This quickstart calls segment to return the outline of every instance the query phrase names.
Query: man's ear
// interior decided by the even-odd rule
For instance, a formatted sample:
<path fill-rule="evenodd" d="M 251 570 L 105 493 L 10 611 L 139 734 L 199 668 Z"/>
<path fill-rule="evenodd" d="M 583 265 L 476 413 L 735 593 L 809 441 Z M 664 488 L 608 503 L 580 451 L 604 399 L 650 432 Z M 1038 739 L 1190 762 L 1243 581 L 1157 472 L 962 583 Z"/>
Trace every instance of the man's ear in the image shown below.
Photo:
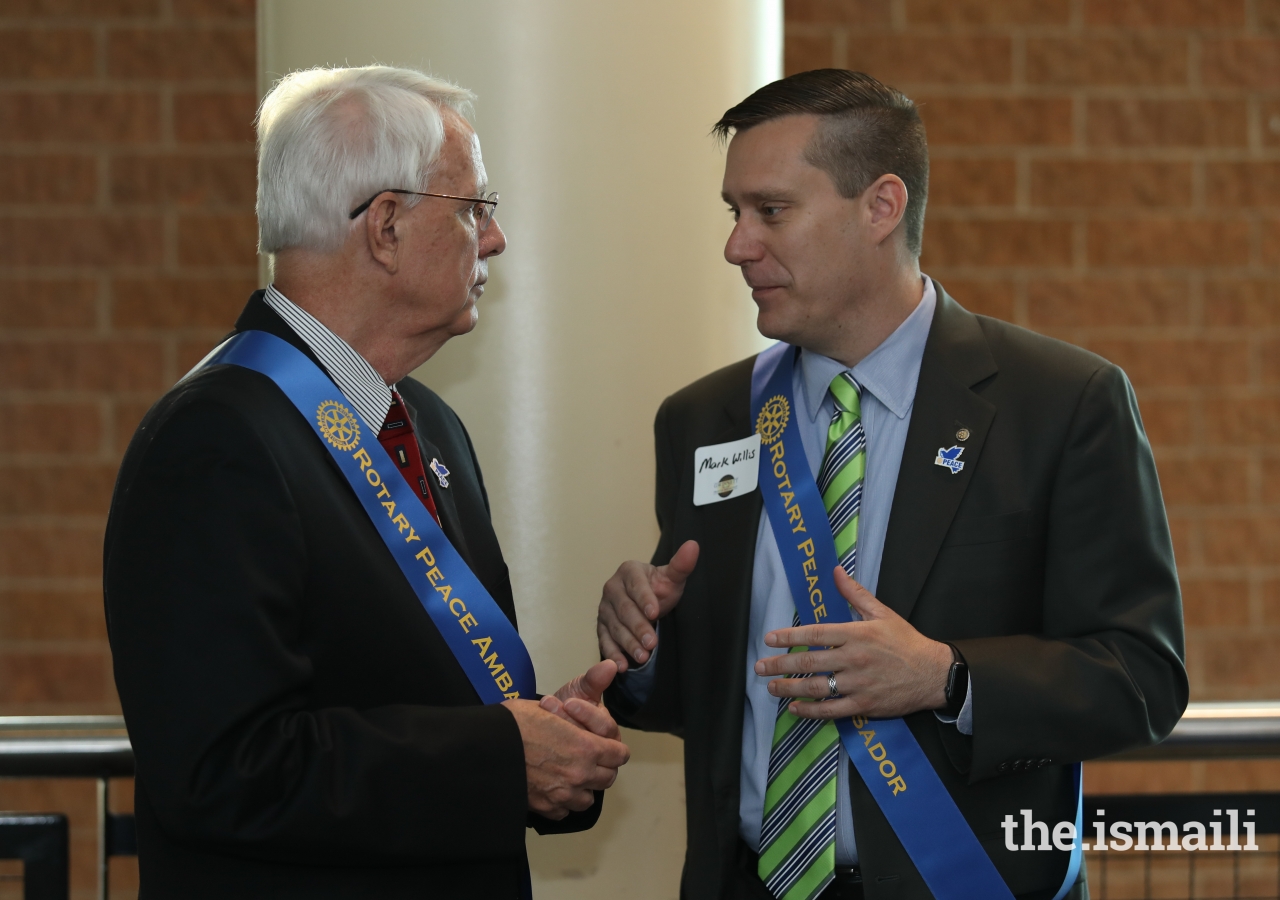
<path fill-rule="evenodd" d="M 407 208 L 397 194 L 385 193 L 376 199 L 366 212 L 364 218 L 364 233 L 370 256 L 385 268 L 389 274 L 394 274 L 398 270 L 400 242 L 398 230 Z"/>
<path fill-rule="evenodd" d="M 877 244 L 885 240 L 898 226 L 905 214 L 908 201 L 908 192 L 905 184 L 899 176 L 892 174 L 884 174 L 874 181 L 863 194 L 873 235 Z"/>

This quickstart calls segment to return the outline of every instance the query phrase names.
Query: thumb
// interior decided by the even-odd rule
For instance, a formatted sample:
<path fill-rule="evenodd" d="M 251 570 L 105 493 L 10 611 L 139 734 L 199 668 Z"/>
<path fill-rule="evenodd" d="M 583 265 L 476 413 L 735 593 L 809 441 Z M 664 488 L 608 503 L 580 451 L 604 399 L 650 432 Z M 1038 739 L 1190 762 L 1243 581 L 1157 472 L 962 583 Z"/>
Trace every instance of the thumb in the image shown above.
<path fill-rule="evenodd" d="M 847 574 L 842 567 L 838 566 L 835 569 L 835 579 L 837 587 L 841 594 L 864 620 L 882 619 L 894 615 L 893 611 L 878 600 L 873 594 Z"/>
<path fill-rule="evenodd" d="M 599 703 L 604 692 L 612 682 L 617 672 L 617 665 L 613 660 L 609 659 L 593 665 L 584 674 L 574 678 L 556 692 L 555 697 L 564 702 L 575 698 L 585 700 L 593 704 Z"/>
<path fill-rule="evenodd" d="M 693 540 L 688 540 L 678 549 L 666 566 L 660 567 L 660 572 L 676 586 L 681 586 L 694 571 L 700 552 L 698 543 Z"/>

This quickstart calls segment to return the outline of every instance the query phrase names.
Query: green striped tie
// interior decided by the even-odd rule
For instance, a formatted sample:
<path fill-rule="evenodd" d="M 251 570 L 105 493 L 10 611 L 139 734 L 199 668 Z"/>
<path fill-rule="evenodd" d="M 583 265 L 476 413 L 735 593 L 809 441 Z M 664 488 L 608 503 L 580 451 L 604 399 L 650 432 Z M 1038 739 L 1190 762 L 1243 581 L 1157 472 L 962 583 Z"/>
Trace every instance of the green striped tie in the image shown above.
<path fill-rule="evenodd" d="M 779 900 L 812 900 L 834 880 L 837 774 L 839 755 L 839 736 L 833 720 L 800 719 L 788 711 L 789 699 L 781 699 L 772 741 L 757 871 L 772 895 Z M 834 379 L 829 387 L 836 404 L 818 482 L 835 538 L 838 559 L 852 577 L 856 554 L 858 517 L 865 469 L 865 442 L 860 417 L 859 387 L 847 372 Z M 808 649 L 796 646 L 791 653 Z"/>

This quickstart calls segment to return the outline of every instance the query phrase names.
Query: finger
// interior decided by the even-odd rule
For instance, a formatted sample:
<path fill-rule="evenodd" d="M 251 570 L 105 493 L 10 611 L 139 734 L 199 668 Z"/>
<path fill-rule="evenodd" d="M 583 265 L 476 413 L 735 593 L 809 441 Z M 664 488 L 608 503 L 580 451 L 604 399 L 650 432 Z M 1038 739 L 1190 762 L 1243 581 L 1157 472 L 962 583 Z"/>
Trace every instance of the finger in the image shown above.
<path fill-rule="evenodd" d="M 627 600 L 643 611 L 649 620 L 656 620 L 659 614 L 659 602 L 653 591 L 651 581 L 652 567 L 636 563 L 621 566 L 616 576 L 619 580 L 617 588 L 612 592 L 608 591 L 609 585 L 606 585 L 606 596 L 615 608 L 623 606 Z M 623 596 L 617 596 L 620 591 Z M 612 597 L 607 596 L 612 593 Z"/>
<path fill-rule="evenodd" d="M 841 594 L 860 615 L 865 620 L 878 619 L 896 615 L 891 609 L 880 602 L 873 594 L 847 574 L 842 567 L 837 566 L 835 577 L 837 588 Z"/>
<path fill-rule="evenodd" d="M 648 574 L 632 568 L 624 575 L 626 597 L 613 604 L 615 614 L 642 642 L 646 649 L 651 649 L 656 643 L 656 636 L 652 624 L 658 617 L 660 613 L 659 601 L 653 591 Z"/>
<path fill-rule="evenodd" d="M 788 709 L 798 717 L 814 719 L 836 719 L 865 714 L 865 709 L 857 699 L 852 697 L 839 697 L 820 702 L 811 702 L 799 701 L 789 704 Z"/>
<path fill-rule="evenodd" d="M 551 713 L 556 714 L 560 713 L 562 709 L 562 703 L 555 695 L 544 695 L 539 702 L 539 706 L 544 710 Z"/>
<path fill-rule="evenodd" d="M 616 740 L 620 739 L 620 729 L 616 722 L 604 707 L 592 704 L 584 700 L 575 698 L 564 704 L 564 710 L 576 724 L 597 735 L 607 739 Z"/>
<path fill-rule="evenodd" d="M 659 567 L 657 571 L 674 587 L 681 587 L 694 570 L 700 551 L 698 543 L 693 540 L 688 540 L 682 544 L 666 566 Z"/>
<path fill-rule="evenodd" d="M 613 681 L 618 671 L 617 665 L 611 660 L 603 660 L 589 668 L 580 679 L 575 679 L 583 693 L 582 698 L 593 703 L 599 703 L 603 694 Z"/>
<path fill-rule="evenodd" d="M 595 797 L 591 790 L 575 790 L 570 800 L 565 803 L 569 810 L 580 812 L 589 809 L 594 805 Z"/>
<path fill-rule="evenodd" d="M 809 625 L 780 629 L 765 634 L 765 644 L 772 647 L 793 647 L 798 646 L 827 647 L 842 646 L 849 638 L 849 626 L 857 623 L 842 623 L 835 625 Z"/>
<path fill-rule="evenodd" d="M 617 769 L 606 767 L 597 767 L 595 771 L 584 784 L 584 786 L 593 790 L 605 790 L 613 786 L 616 780 L 618 773 Z"/>
<path fill-rule="evenodd" d="M 599 614 L 599 620 L 607 629 L 610 636 L 623 652 L 639 663 L 645 662 L 648 658 L 648 654 L 631 628 L 619 620 L 616 610 L 607 604 L 602 604 Z M 634 610 L 634 605 L 627 601 L 628 605 Z"/>
<path fill-rule="evenodd" d="M 847 667 L 846 661 L 841 659 L 839 654 L 830 650 L 812 650 L 759 659 L 754 668 L 756 675 L 764 676 L 821 673 L 836 671 Z"/>
<path fill-rule="evenodd" d="M 627 745 L 618 740 L 602 738 L 597 738 L 596 765 L 614 768 L 618 768 L 626 763 L 629 759 L 630 752 Z"/>
<path fill-rule="evenodd" d="M 628 670 L 627 658 L 622 650 L 613 640 L 603 622 L 598 621 L 597 626 L 598 643 L 601 656 L 612 660 L 616 663 L 619 674 Z"/>
<path fill-rule="evenodd" d="M 830 692 L 830 686 L 826 675 L 804 678 L 779 678 L 769 682 L 768 689 L 773 696 L 815 700 L 825 700 L 831 697 Z"/>

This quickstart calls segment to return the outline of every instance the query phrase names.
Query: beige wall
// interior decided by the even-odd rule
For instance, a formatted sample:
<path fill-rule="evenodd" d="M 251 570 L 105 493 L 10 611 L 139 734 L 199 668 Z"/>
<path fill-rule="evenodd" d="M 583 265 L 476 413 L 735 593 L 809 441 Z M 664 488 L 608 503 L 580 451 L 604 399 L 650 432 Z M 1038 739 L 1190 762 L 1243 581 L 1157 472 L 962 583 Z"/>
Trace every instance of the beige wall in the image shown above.
<path fill-rule="evenodd" d="M 731 223 L 718 196 L 723 155 L 706 134 L 722 111 L 779 74 L 782 12 L 778 0 L 654 0 L 640 5 L 581 0 L 430 2 L 399 0 L 263 0 L 259 5 L 259 65 L 264 84 L 295 67 L 376 61 L 420 67 L 467 85 L 480 95 L 476 119 L 492 187 L 503 194 L 498 217 L 509 238 L 509 251 L 493 263 L 477 332 L 453 342 L 416 374 L 455 406 L 473 435 L 489 486 L 495 523 L 513 573 L 517 607 L 543 690 L 551 690 L 595 660 L 594 611 L 601 584 L 623 558 L 649 555 L 657 537 L 652 510 L 652 417 L 662 397 L 696 377 L 759 349 L 753 306 L 739 276 L 720 256 Z M 681 745 L 675 738 L 631 734 L 634 757 L 609 798 L 601 825 L 587 835 L 530 840 L 536 889 L 542 897 L 675 897 L 684 844 Z"/>

